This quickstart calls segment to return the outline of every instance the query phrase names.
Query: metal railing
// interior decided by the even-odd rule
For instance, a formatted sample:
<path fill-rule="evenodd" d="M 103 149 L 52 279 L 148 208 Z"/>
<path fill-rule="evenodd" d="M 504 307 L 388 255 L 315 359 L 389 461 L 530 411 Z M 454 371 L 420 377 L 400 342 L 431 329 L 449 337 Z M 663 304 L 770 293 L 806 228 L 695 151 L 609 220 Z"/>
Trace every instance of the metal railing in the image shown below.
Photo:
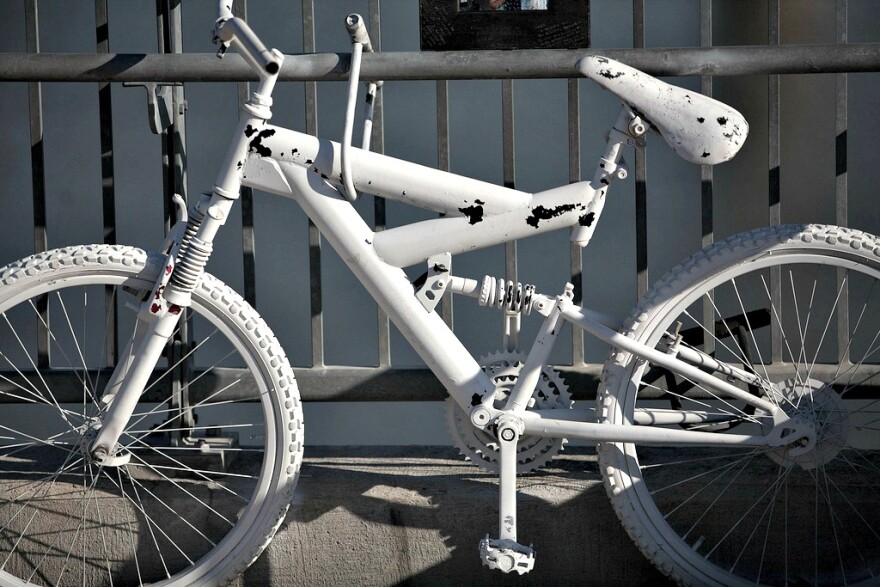
<path fill-rule="evenodd" d="M 35 250 L 47 248 L 41 83 L 62 81 L 98 83 L 105 243 L 116 242 L 113 124 L 110 84 L 119 82 L 166 83 L 201 81 L 237 81 L 240 95 L 247 96 L 247 81 L 254 78 L 242 59 L 234 54 L 219 62 L 213 54 L 181 54 L 181 2 L 174 0 L 157 0 L 158 54 L 109 54 L 107 0 L 95 0 L 96 50 L 94 54 L 41 54 L 38 28 L 38 0 L 25 0 L 27 53 L 0 53 L 0 81 L 29 82 L 29 94 Z M 836 0 L 836 45 L 780 45 L 780 0 L 769 0 L 767 46 L 713 47 L 712 0 L 701 0 L 701 48 L 645 49 L 645 1 L 633 0 L 633 49 L 602 50 L 602 53 L 658 76 L 701 76 L 701 92 L 712 96 L 714 76 L 766 75 L 768 80 L 767 223 L 780 223 L 780 75 L 804 73 L 835 73 L 835 130 L 837 138 L 835 207 L 838 224 L 847 224 L 847 72 L 880 72 L 880 45 L 847 45 L 847 1 Z M 449 102 L 448 79 L 502 79 L 503 182 L 512 187 L 516 182 L 512 80 L 526 78 L 568 78 L 568 179 L 581 181 L 580 90 L 574 64 L 591 49 L 552 51 L 491 51 L 460 53 L 370 53 L 363 57 L 363 79 L 406 80 L 436 80 L 438 169 L 450 169 Z M 310 224 L 308 236 L 311 295 L 312 367 L 296 369 L 304 400 L 438 400 L 446 394 L 427 370 L 395 369 L 391 360 L 391 340 L 388 319 L 380 313 L 377 341 L 378 365 L 374 367 L 325 366 L 324 317 L 321 266 L 323 251 L 318 230 Z M 315 54 L 315 0 L 302 0 L 303 58 L 286 61 L 278 79 L 305 82 L 306 132 L 317 132 L 317 82 L 346 79 L 350 55 L 343 53 Z M 169 126 L 162 131 L 166 218 L 172 215 L 171 194 L 186 194 L 186 139 L 183 119 L 184 87 L 170 88 Z M 648 187 L 645 154 L 638 150 L 634 167 L 637 287 L 640 296 L 648 287 L 647 197 Z M 583 334 L 572 334 L 572 365 L 562 367 L 577 400 L 593 393 L 601 366 L 585 362 Z M 246 188 L 242 196 L 243 265 L 246 299 L 255 301 L 255 276 L 253 195 Z M 701 232 L 703 245 L 714 241 L 713 195 L 716 186 L 711 166 L 701 169 Z M 380 0 L 369 0 L 369 24 L 375 48 L 381 48 Z M 583 258 L 580 248 L 570 248 L 571 279 L 581 299 Z M 506 245 L 506 278 L 515 280 L 518 272 L 517 243 Z M 381 152 L 384 146 L 381 103 L 377 105 L 372 148 Z M 376 198 L 373 222 L 378 230 L 386 225 L 385 203 Z M 445 300 L 441 312 L 449 324 L 454 319 L 451 301 Z M 242 15 L 246 2 L 239 0 L 235 7 Z"/>

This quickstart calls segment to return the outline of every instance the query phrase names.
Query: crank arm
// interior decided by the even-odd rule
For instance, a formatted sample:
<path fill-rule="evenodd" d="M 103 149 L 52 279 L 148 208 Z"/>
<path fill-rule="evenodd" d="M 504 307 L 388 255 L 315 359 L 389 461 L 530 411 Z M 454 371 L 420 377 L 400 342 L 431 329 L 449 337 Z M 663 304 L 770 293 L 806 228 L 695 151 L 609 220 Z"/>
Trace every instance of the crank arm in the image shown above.
<path fill-rule="evenodd" d="M 521 419 L 513 415 L 506 414 L 499 417 L 497 424 L 498 441 L 500 445 L 500 474 L 499 539 L 492 539 L 487 535 L 480 543 L 480 554 L 483 564 L 492 569 L 498 569 L 505 573 L 515 572 L 521 575 L 530 571 L 534 567 L 535 553 L 531 546 L 525 546 L 517 543 L 516 477 L 517 469 L 517 446 L 523 430 Z"/>

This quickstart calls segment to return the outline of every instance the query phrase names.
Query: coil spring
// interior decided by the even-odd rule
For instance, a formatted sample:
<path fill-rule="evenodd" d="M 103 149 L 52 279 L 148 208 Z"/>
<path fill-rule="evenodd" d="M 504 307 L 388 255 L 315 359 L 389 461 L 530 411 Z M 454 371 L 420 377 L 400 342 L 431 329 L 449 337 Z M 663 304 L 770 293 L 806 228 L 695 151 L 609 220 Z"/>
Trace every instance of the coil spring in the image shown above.
<path fill-rule="evenodd" d="M 481 306 L 489 306 L 526 315 L 530 314 L 532 306 L 531 302 L 535 289 L 534 285 L 485 276 L 483 280 L 480 292 L 479 302 Z"/>
<path fill-rule="evenodd" d="M 172 286 L 180 292 L 192 292 L 195 288 L 198 280 L 202 274 L 212 251 L 212 245 L 192 236 L 186 242 L 186 247 L 179 256 L 170 281 Z"/>
<path fill-rule="evenodd" d="M 204 216 L 199 212 L 197 208 L 193 208 L 190 213 L 177 255 L 178 259 L 183 258 L 188 247 L 189 243 L 198 231 Z"/>

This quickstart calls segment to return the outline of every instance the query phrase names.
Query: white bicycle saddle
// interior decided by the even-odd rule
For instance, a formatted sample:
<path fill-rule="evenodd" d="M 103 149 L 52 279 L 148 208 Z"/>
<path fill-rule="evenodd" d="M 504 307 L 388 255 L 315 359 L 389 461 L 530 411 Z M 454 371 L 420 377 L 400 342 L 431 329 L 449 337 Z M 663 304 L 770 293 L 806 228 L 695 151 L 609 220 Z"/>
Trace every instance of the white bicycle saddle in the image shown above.
<path fill-rule="evenodd" d="M 723 103 L 703 95 L 668 84 L 627 65 L 602 56 L 588 56 L 578 62 L 577 67 L 583 75 L 615 94 L 630 106 L 636 114 L 658 131 L 673 150 L 685 159 L 693 163 L 714 165 L 731 159 L 738 151 L 747 137 L 749 127 L 747 121 L 739 112 Z"/>

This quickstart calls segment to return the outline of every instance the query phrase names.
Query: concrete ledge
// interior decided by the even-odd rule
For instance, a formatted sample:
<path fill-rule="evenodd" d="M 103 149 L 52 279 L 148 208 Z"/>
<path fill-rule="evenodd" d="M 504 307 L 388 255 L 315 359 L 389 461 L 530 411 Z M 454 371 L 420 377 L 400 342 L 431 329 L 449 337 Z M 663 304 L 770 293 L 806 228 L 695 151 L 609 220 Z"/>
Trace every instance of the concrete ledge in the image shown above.
<path fill-rule="evenodd" d="M 537 552 L 535 570 L 524 576 L 508 576 L 481 566 L 477 544 L 488 532 L 497 536 L 497 478 L 464 461 L 454 449 L 430 447 L 308 447 L 294 503 L 283 526 L 266 552 L 236 583 L 241 586 L 290 585 L 541 585 L 574 584 L 582 585 L 669 584 L 636 549 L 620 525 L 606 497 L 594 452 L 588 449 L 569 449 L 549 467 L 519 480 L 519 541 L 533 544 Z"/>

